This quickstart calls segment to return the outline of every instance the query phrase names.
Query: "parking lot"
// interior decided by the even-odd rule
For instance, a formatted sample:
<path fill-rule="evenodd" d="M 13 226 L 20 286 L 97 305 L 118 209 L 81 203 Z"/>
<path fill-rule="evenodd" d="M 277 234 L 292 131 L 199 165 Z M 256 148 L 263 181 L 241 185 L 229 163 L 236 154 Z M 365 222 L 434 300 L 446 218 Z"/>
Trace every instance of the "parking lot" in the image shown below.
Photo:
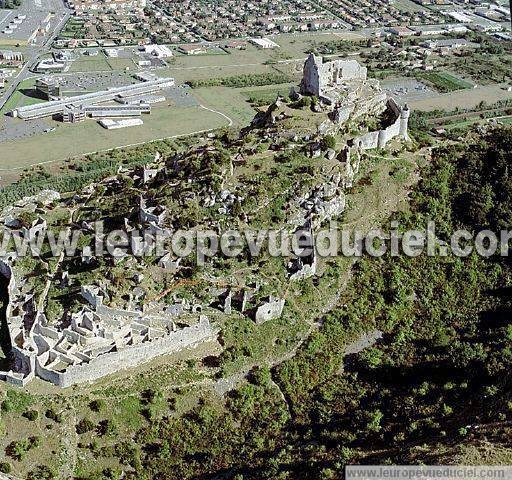
<path fill-rule="evenodd" d="M 18 10 L 0 10 L 0 42 L 5 41 L 8 43 L 13 43 L 17 41 L 22 42 L 28 42 L 30 38 L 34 35 L 36 31 L 47 19 L 49 12 L 35 8 L 35 5 L 29 3 L 25 6 L 21 6 Z"/>
<path fill-rule="evenodd" d="M 138 82 L 128 74 L 123 72 L 116 72 L 77 73 L 62 75 L 55 75 L 51 77 L 61 85 L 64 92 L 74 92 L 93 91 L 104 90 L 108 88 L 121 86 L 136 83 Z"/>
<path fill-rule="evenodd" d="M 406 78 L 397 79 L 382 81 L 381 84 L 383 90 L 390 94 L 397 102 L 402 104 L 404 103 L 422 100 L 438 96 L 439 94 L 422 83 L 414 79 Z"/>
<path fill-rule="evenodd" d="M 0 120 L 0 143 L 6 141 L 15 140 L 48 133 L 54 127 L 51 120 L 43 119 L 39 119 L 29 122 L 25 122 L 21 120 L 6 116 L 3 116 Z"/>

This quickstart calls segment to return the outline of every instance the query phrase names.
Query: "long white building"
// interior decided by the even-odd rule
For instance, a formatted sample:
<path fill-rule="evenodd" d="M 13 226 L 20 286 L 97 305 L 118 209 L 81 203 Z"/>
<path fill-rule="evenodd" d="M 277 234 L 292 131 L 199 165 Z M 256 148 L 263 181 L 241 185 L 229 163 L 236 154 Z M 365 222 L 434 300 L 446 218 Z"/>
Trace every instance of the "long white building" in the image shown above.
<path fill-rule="evenodd" d="M 60 100 L 55 100 L 33 105 L 18 107 L 11 112 L 11 116 L 27 120 L 48 117 L 61 114 L 68 107 L 78 108 L 82 106 L 99 104 L 115 100 L 117 98 L 124 98 L 133 96 L 144 95 L 160 91 L 165 88 L 175 86 L 174 78 L 159 78 L 159 79 L 121 87 L 117 87 L 102 91 L 75 96 Z M 107 111 L 109 106 L 104 107 Z"/>

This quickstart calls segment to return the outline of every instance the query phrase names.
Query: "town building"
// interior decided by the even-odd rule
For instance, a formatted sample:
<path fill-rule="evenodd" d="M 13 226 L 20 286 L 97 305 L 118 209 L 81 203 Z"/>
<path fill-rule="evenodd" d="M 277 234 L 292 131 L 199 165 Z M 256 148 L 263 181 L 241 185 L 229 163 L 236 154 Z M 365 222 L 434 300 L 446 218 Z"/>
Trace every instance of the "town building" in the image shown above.
<path fill-rule="evenodd" d="M 250 42 L 257 46 L 259 48 L 264 49 L 268 49 L 281 48 L 278 44 L 271 40 L 267 38 L 252 38 L 251 37 Z"/>
<path fill-rule="evenodd" d="M 410 36 L 415 35 L 416 32 L 407 27 L 401 26 L 395 26 L 397 27 L 392 27 L 387 30 L 392 34 L 401 37 L 406 37 Z"/>
<path fill-rule="evenodd" d="M 56 60 L 52 58 L 50 59 L 45 59 L 40 61 L 35 67 L 35 71 L 39 73 L 60 73 L 66 70 L 66 64 L 60 61 L 56 61 Z"/>
<path fill-rule="evenodd" d="M 120 87 L 115 87 L 107 90 L 75 96 L 73 97 L 50 101 L 34 105 L 29 105 L 17 108 L 12 111 L 10 115 L 26 120 L 30 120 L 38 118 L 51 117 L 55 115 L 62 115 L 66 108 L 71 108 L 71 109 L 83 107 L 88 115 L 93 117 L 110 115 L 104 112 L 109 112 L 113 116 L 126 116 L 130 110 L 132 115 L 139 115 L 145 113 L 149 113 L 150 109 L 149 104 L 136 105 L 112 105 L 98 106 L 98 104 L 104 104 L 116 100 L 118 97 L 122 99 L 159 92 L 163 89 L 169 87 L 174 86 L 174 79 L 170 78 L 157 78 L 159 79 Z"/>
<path fill-rule="evenodd" d="M 35 84 L 36 90 L 44 99 L 48 100 L 52 100 L 57 99 L 61 97 L 61 87 L 59 83 L 54 81 L 51 77 L 49 78 L 45 78 L 37 79 Z"/>
<path fill-rule="evenodd" d="M 84 121 L 86 118 L 86 113 L 84 109 L 80 107 L 69 106 L 65 106 L 62 115 L 62 121 L 65 123 L 76 123 Z"/>
<path fill-rule="evenodd" d="M 180 45 L 178 48 L 179 51 L 187 55 L 191 55 L 206 54 L 207 50 L 206 46 L 199 44 L 196 44 L 192 45 Z"/>
<path fill-rule="evenodd" d="M 144 52 L 153 56 L 157 58 L 165 58 L 172 57 L 173 55 L 172 50 L 168 47 L 164 45 L 159 45 L 151 44 L 149 45 L 145 45 L 143 48 Z"/>

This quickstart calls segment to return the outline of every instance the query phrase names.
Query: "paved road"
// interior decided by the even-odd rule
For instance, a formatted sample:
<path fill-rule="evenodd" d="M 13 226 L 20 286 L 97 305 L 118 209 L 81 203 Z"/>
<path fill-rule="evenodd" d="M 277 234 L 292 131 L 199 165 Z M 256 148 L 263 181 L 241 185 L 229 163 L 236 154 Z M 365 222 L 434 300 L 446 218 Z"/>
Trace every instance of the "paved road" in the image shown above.
<path fill-rule="evenodd" d="M 25 53 L 26 62 L 25 64 L 18 74 L 11 82 L 9 87 L 6 91 L 0 98 L 0 110 L 1 110 L 18 87 L 23 81 L 33 76 L 31 71 L 36 65 L 40 56 L 49 52 L 52 44 L 61 31 L 67 21 L 71 15 L 71 11 L 65 7 L 63 0 L 57 0 L 55 3 L 55 17 L 58 21 L 53 28 L 50 34 L 46 36 L 40 45 L 29 46 Z"/>

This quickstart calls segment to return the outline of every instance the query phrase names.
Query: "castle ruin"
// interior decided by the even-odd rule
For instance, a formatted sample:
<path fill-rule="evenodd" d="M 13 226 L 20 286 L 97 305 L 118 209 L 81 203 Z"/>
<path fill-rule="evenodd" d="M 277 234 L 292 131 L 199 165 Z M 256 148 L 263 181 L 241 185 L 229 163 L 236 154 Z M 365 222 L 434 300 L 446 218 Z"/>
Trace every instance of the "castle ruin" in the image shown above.
<path fill-rule="evenodd" d="M 301 94 L 316 96 L 329 113 L 330 121 L 323 125 L 324 131 L 334 132 L 350 121 L 358 123 L 364 123 L 364 119 L 383 118 L 381 129 L 365 133 L 350 140 L 343 153 L 348 168 L 352 170 L 348 177 L 353 177 L 354 163 L 350 161 L 350 155 L 355 152 L 357 156 L 361 151 L 377 148 L 385 148 L 387 143 L 394 138 L 399 137 L 405 140 L 409 140 L 408 131 L 408 122 L 410 114 L 410 110 L 407 105 L 401 106 L 391 97 L 382 91 L 378 79 L 367 79 L 367 69 L 359 64 L 356 60 L 337 60 L 326 62 L 322 58 L 311 53 L 304 63 L 303 76 L 300 86 Z"/>
<path fill-rule="evenodd" d="M 23 294 L 23 280 L 16 279 L 14 270 L 8 263 L 1 261 L 1 272 L 9 278 L 8 290 L 9 300 L 6 315 L 14 360 L 13 370 L 0 373 L 0 379 L 15 385 L 23 386 L 36 377 L 43 379 L 61 387 L 68 387 L 75 384 L 93 381 L 112 373 L 148 362 L 158 356 L 176 352 L 215 338 L 217 332 L 206 315 L 189 315 L 189 326 L 178 328 L 177 321 L 187 309 L 187 305 L 169 306 L 149 305 L 141 310 L 113 308 L 105 305 L 101 288 L 87 285 L 81 287 L 82 298 L 88 303 L 80 312 L 72 314 L 69 324 L 63 328 L 50 324 L 44 313 L 37 309 L 32 295 Z"/>
<path fill-rule="evenodd" d="M 317 96 L 319 98 L 328 98 L 329 93 L 338 88 L 343 88 L 349 82 L 362 82 L 367 80 L 367 69 L 359 64 L 356 60 L 337 60 L 329 62 L 324 62 L 322 57 L 317 56 L 311 53 L 304 64 L 303 73 L 303 77 L 300 88 L 302 94 Z"/>

